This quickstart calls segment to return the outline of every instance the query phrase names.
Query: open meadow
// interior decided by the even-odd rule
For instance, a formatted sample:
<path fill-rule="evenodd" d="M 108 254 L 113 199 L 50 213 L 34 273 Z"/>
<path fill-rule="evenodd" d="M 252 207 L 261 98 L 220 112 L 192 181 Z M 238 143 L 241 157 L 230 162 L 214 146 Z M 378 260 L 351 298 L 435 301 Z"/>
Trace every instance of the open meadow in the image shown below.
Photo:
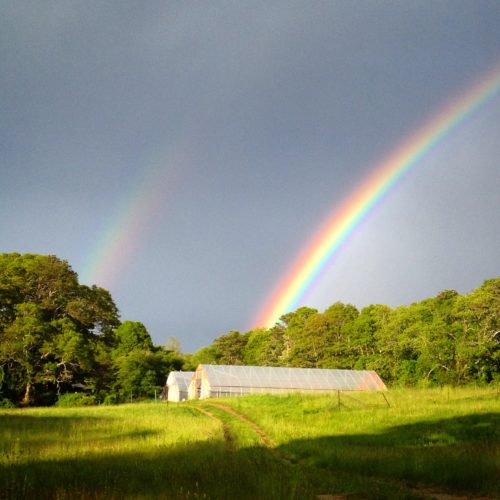
<path fill-rule="evenodd" d="M 320 495 L 339 495 L 346 498 L 498 498 L 500 494 L 499 480 L 500 404 L 496 387 L 485 388 L 395 389 L 387 393 L 388 405 L 381 394 L 346 393 L 325 395 L 292 394 L 281 396 L 260 395 L 174 404 L 152 403 L 76 408 L 43 408 L 0 410 L 0 494 L 2 498 L 285 498 L 314 498 Z"/>

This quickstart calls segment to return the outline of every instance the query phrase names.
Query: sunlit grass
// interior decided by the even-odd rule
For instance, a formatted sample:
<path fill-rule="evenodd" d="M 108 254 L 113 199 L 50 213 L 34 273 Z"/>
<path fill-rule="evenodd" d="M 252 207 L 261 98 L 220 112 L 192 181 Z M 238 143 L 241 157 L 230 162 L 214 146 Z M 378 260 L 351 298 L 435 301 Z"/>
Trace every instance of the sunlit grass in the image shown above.
<path fill-rule="evenodd" d="M 281 396 L 252 396 L 227 400 L 226 403 L 246 415 L 265 430 L 276 444 L 279 451 L 293 462 L 321 468 L 336 473 L 343 473 L 359 480 L 370 477 L 390 482 L 396 480 L 410 488 L 435 487 L 451 490 L 495 494 L 499 492 L 498 484 L 500 432 L 500 401 L 492 388 L 439 388 L 420 390 L 396 389 L 387 394 L 390 408 L 380 394 L 340 393 L 340 402 L 337 394 L 319 395 L 292 394 Z"/>
<path fill-rule="evenodd" d="M 231 426 L 232 441 L 228 444 L 221 419 L 206 416 L 191 406 L 184 404 L 136 404 L 113 407 L 27 409 L 19 410 L 0 410 L 0 498 L 233 498 L 234 492 L 238 492 L 238 498 L 306 498 L 310 496 L 287 469 L 266 450 L 256 445 L 256 437 L 243 426 Z"/>
<path fill-rule="evenodd" d="M 0 498 L 233 498 L 264 499 L 313 498 L 318 494 L 352 494 L 358 498 L 425 498 L 430 490 L 458 494 L 499 496 L 498 479 L 500 431 L 500 402 L 494 389 L 446 389 L 392 390 L 387 395 L 390 408 L 380 394 L 344 393 L 331 395 L 317 395 L 249 396 L 214 401 L 234 408 L 260 426 L 270 438 L 273 447 L 269 449 L 252 428 L 237 418 L 202 401 L 167 405 L 158 403 L 92 407 L 0 410 Z M 208 409 L 213 416 L 202 413 L 199 408 Z"/>
<path fill-rule="evenodd" d="M 161 493 L 160 486 L 166 487 L 169 481 L 174 482 L 173 498 L 184 488 L 181 497 L 189 492 L 200 492 L 200 485 L 195 481 L 191 484 L 187 476 L 190 466 L 196 471 L 202 465 L 199 460 L 193 460 L 186 451 L 192 446 L 200 447 L 199 456 L 225 454 L 222 430 L 218 421 L 207 418 L 191 408 L 149 404 L 71 409 L 59 408 L 14 410 L 0 411 L 0 476 L 3 494 L 10 498 L 35 497 L 86 497 L 91 494 L 100 498 L 128 495 L 141 495 L 143 491 Z"/>
<path fill-rule="evenodd" d="M 0 431 L 0 463 L 20 463 L 34 460 L 38 457 L 56 460 L 107 454 L 115 452 L 125 452 L 140 449 L 150 451 L 164 447 L 181 446 L 194 442 L 222 440 L 221 430 L 217 422 L 202 417 L 198 412 L 188 407 L 171 409 L 161 405 L 142 404 L 144 405 L 125 405 L 114 407 L 90 407 L 74 409 L 61 409 L 55 408 L 12 410 L 0 412 L 1 424 Z"/>

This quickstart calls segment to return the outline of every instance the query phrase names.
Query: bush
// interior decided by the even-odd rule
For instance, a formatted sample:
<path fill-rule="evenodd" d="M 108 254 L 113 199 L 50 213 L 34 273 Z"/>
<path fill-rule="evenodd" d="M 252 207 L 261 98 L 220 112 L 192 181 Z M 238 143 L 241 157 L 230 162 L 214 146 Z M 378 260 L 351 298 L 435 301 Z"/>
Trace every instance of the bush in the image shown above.
<path fill-rule="evenodd" d="M 15 405 L 9 399 L 5 398 L 0 398 L 0 408 L 15 408 Z"/>
<path fill-rule="evenodd" d="M 62 395 L 61 395 L 56 403 L 56 406 L 61 407 L 91 406 L 96 404 L 95 397 L 90 395 L 87 395 L 83 393 L 67 393 Z"/>
<path fill-rule="evenodd" d="M 117 396 L 112 394 L 107 394 L 109 395 L 106 395 L 103 401 L 103 404 L 106 405 L 111 405 L 118 404 L 119 402 Z"/>

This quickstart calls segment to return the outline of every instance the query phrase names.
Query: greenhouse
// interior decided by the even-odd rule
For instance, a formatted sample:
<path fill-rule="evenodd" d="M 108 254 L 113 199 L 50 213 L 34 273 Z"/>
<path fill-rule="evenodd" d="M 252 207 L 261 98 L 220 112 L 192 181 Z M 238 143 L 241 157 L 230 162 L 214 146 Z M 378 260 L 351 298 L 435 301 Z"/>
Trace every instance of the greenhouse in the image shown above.
<path fill-rule="evenodd" d="M 292 392 L 364 391 L 386 391 L 386 386 L 375 371 L 334 369 L 271 367 L 249 366 L 209 365 L 199 365 L 191 381 L 188 391 L 188 399 L 203 399 L 211 397 L 220 397 L 233 396 L 254 393 L 266 393 L 276 394 Z"/>
<path fill-rule="evenodd" d="M 195 372 L 189 372 L 173 371 L 169 375 L 163 392 L 162 399 L 169 401 L 174 401 L 176 402 L 186 400 L 188 397 L 188 388 Z"/>

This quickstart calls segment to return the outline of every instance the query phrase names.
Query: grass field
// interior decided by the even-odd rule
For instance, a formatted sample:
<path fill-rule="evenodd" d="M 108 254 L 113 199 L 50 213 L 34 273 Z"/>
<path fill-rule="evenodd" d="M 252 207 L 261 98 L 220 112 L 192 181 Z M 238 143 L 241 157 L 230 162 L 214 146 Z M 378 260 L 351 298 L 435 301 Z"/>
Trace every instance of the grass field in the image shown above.
<path fill-rule="evenodd" d="M 335 489 L 344 493 L 360 493 L 382 498 L 388 496 L 403 497 L 414 494 L 431 497 L 446 493 L 450 495 L 500 497 L 500 402 L 494 389 L 456 389 L 394 390 L 388 394 L 389 408 L 379 394 L 342 393 L 339 408 L 337 399 L 330 396 L 310 396 L 294 394 L 279 398 L 267 396 L 251 397 L 227 400 L 227 404 L 249 418 L 267 432 L 279 453 L 291 462 L 323 470 L 332 476 Z"/>
<path fill-rule="evenodd" d="M 337 395 L 308 396 L 300 394 L 280 396 L 254 396 L 177 404 L 153 403 L 101 407 L 0 410 L 0 498 L 246 498 L 251 499 L 314 498 L 318 495 L 341 495 L 347 498 L 405 498 L 500 497 L 499 477 L 500 403 L 494 388 L 463 389 L 393 390 L 388 393 L 389 408 L 380 394 L 341 393 L 339 402 Z M 241 416 L 229 412 L 230 407 Z"/>

